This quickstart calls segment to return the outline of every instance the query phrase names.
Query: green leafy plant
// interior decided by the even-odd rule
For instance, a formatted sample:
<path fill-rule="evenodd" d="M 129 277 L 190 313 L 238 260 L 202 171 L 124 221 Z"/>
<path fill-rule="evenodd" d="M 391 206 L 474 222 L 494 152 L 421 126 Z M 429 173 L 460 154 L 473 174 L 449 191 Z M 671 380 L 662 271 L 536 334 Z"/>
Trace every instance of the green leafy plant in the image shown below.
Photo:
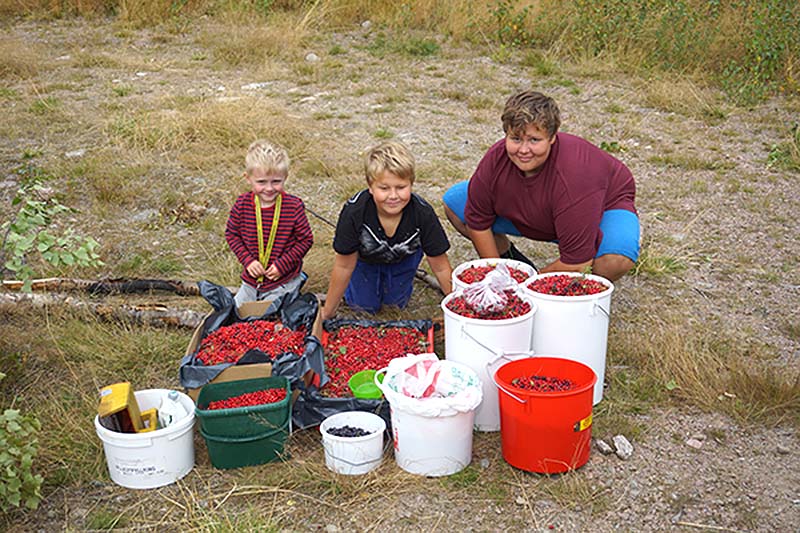
<path fill-rule="evenodd" d="M 0 416 L 0 509 L 6 512 L 22 505 L 30 509 L 36 509 L 41 499 L 40 489 L 43 479 L 41 475 L 32 473 L 33 461 L 38 450 L 38 441 L 35 436 L 40 429 L 40 424 L 34 415 L 24 415 L 18 410 L 8 408 Z M 0 373 L 0 381 L 4 378 L 6 374 Z"/>
<path fill-rule="evenodd" d="M 494 19 L 496 26 L 496 38 L 501 45 L 506 45 L 518 47 L 530 44 L 532 41 L 532 37 L 530 33 L 526 28 L 526 24 L 530 6 L 526 6 L 520 10 L 515 6 L 517 0 L 497 0 L 495 4 L 490 6 L 490 12 Z"/>
<path fill-rule="evenodd" d="M 0 246 L 0 278 L 4 271 L 9 271 L 23 282 L 23 291 L 29 292 L 36 272 L 29 262 L 31 257 L 36 255 L 54 267 L 92 267 L 104 265 L 96 251 L 100 244 L 92 238 L 78 235 L 70 227 L 58 233 L 52 229 L 54 220 L 59 214 L 76 212 L 76 210 L 61 204 L 41 182 L 47 176 L 42 170 L 30 164 L 25 164 L 16 171 L 21 177 L 21 185 L 11 204 L 19 208 L 13 220 L 7 221 L 0 226 L 3 236 Z"/>

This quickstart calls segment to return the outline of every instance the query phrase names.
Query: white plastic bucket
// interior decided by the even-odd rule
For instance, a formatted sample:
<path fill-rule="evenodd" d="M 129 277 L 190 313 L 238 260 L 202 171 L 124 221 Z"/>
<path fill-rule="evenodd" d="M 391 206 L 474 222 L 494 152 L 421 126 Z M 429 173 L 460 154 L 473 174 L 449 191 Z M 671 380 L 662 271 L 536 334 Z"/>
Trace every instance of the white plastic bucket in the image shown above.
<path fill-rule="evenodd" d="M 485 320 L 465 317 L 457 314 L 447 308 L 447 303 L 453 298 L 461 295 L 463 291 L 455 291 L 444 298 L 441 304 L 444 314 L 445 359 L 469 366 L 479 376 L 483 389 L 483 400 L 475 413 L 475 428 L 480 431 L 500 431 L 499 397 L 497 388 L 491 376 L 487 371 L 487 365 L 500 355 L 528 353 L 531 347 L 534 325 L 534 317 L 538 313 L 536 304 L 525 291 L 519 296 L 531 305 L 531 309 L 527 314 L 517 317 L 500 320 Z"/>
<path fill-rule="evenodd" d="M 111 431 L 100 425 L 98 415 L 94 420 L 96 431 L 103 443 L 109 474 L 113 482 L 124 487 L 135 489 L 146 489 L 159 487 L 173 483 L 190 472 L 194 465 L 194 446 L 193 433 L 195 406 L 190 397 L 179 392 L 179 400 L 187 412 L 186 416 L 166 428 L 144 433 L 124 433 Z M 169 389 L 150 389 L 135 392 L 135 397 L 141 411 L 159 407 L 163 398 L 169 393 Z"/>
<path fill-rule="evenodd" d="M 607 279 L 593 274 L 584 277 L 603 283 L 608 289 L 602 293 L 578 296 L 559 296 L 540 293 L 530 290 L 527 285 L 539 279 L 557 275 L 584 276 L 580 273 L 570 272 L 552 272 L 537 275 L 520 285 L 528 296 L 535 301 L 538 308 L 536 315 L 531 347 L 534 353 L 552 355 L 583 363 L 592 369 L 597 377 L 593 393 L 593 406 L 602 401 L 611 301 L 614 285 Z"/>
<path fill-rule="evenodd" d="M 452 273 L 452 283 L 453 291 L 467 288 L 470 285 L 459 279 L 458 276 L 470 267 L 480 267 L 488 265 L 495 266 L 502 263 L 509 267 L 522 271 L 528 274 L 529 278 L 537 274 L 536 269 L 527 263 L 515 260 L 500 258 L 483 258 L 462 263 L 455 268 Z"/>
<path fill-rule="evenodd" d="M 447 398 L 429 398 L 415 399 L 407 397 L 397 391 L 397 374 L 387 374 L 382 383 L 378 382 L 378 373 L 374 382 L 383 392 L 390 405 L 391 420 L 395 459 L 398 466 L 408 472 L 433 477 L 450 475 L 460 471 L 470 464 L 472 457 L 473 426 L 475 411 L 474 407 L 464 412 L 451 408 L 436 409 L 430 406 L 446 402 Z M 476 402 L 480 402 L 480 382 L 476 374 L 468 367 L 447 361 L 441 361 L 448 366 L 441 372 L 450 371 L 459 376 L 461 386 L 474 388 Z M 416 404 L 421 408 L 416 413 L 408 409 L 409 403 Z M 420 410 L 437 414 L 430 416 L 417 414 Z"/>
<path fill-rule="evenodd" d="M 347 411 L 328 416 L 320 425 L 320 431 L 322 435 L 326 465 L 331 471 L 346 475 L 358 475 L 367 473 L 379 466 L 382 460 L 384 443 L 383 436 L 386 429 L 386 423 L 381 417 L 369 412 L 355 411 Z M 327 432 L 332 428 L 341 427 L 345 425 L 365 430 L 371 434 L 358 437 L 340 437 Z"/>

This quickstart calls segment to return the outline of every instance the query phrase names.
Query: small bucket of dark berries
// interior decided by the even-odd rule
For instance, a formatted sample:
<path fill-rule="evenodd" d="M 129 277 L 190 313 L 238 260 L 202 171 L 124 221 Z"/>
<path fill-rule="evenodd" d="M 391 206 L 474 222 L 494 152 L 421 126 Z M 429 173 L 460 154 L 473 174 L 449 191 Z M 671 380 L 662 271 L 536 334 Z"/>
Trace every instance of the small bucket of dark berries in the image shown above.
<path fill-rule="evenodd" d="M 384 452 L 383 438 L 386 427 L 385 421 L 379 416 L 369 412 L 359 411 L 346 411 L 329 416 L 319 425 L 325 454 L 326 466 L 334 472 L 347 475 L 358 475 L 368 473 L 380 465 Z"/>

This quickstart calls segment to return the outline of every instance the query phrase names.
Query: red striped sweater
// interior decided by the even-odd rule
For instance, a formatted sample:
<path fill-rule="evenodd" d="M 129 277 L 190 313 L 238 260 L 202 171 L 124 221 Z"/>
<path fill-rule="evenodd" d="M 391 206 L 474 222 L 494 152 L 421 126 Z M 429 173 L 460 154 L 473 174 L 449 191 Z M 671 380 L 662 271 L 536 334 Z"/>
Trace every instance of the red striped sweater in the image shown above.
<path fill-rule="evenodd" d="M 247 273 L 246 267 L 253 261 L 258 259 L 258 239 L 253 192 L 249 192 L 239 196 L 232 207 L 226 226 L 225 237 L 232 251 L 244 268 L 240 279 L 264 292 L 274 288 L 297 276 L 302 271 L 302 260 L 313 244 L 313 235 L 305 211 L 304 203 L 300 198 L 283 192 L 281 209 L 275 241 L 268 262 L 264 267 L 274 264 L 282 276 L 274 282 L 265 278 L 261 284 Z M 262 209 L 263 238 L 265 247 L 268 240 L 274 214 L 274 206 Z"/>

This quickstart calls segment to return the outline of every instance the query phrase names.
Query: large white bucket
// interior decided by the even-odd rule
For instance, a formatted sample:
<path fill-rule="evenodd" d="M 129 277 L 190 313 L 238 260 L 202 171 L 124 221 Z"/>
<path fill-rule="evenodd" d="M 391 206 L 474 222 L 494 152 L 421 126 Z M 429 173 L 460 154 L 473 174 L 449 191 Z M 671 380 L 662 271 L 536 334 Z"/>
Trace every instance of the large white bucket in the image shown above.
<path fill-rule="evenodd" d="M 346 475 L 358 475 L 367 473 L 379 466 L 383 456 L 383 436 L 386 429 L 386 423 L 381 417 L 369 412 L 355 411 L 347 411 L 328 416 L 320 425 L 320 431 L 322 435 L 326 466 L 334 472 Z M 329 429 L 345 426 L 345 425 L 370 432 L 370 434 L 358 437 L 342 437 L 329 433 Z"/>
<path fill-rule="evenodd" d="M 597 377 L 593 393 L 593 406 L 602 401 L 611 301 L 614 285 L 608 279 L 594 275 L 584 275 L 588 278 L 597 281 L 608 287 L 606 291 L 597 294 L 577 296 L 559 296 L 540 293 L 528 289 L 527 285 L 541 278 L 557 275 L 583 276 L 583 274 L 572 272 L 552 272 L 535 276 L 521 285 L 526 293 L 535 301 L 538 308 L 536 315 L 531 347 L 534 353 L 552 355 L 583 363 L 592 369 Z"/>
<path fill-rule="evenodd" d="M 447 303 L 453 298 L 461 295 L 463 291 L 455 291 L 444 298 L 441 304 L 444 314 L 445 359 L 469 366 L 479 377 L 483 388 L 483 400 L 475 413 L 475 428 L 480 431 L 500 431 L 499 397 L 497 388 L 486 367 L 500 355 L 526 353 L 530 351 L 534 326 L 534 318 L 538 311 L 533 299 L 525 291 L 520 295 L 523 300 L 531 304 L 531 309 L 526 315 L 502 320 L 484 320 L 464 317 L 453 312 L 447 308 Z"/>
<path fill-rule="evenodd" d="M 407 397 L 397 391 L 397 374 L 387 375 L 380 384 L 376 375 L 375 383 L 383 392 L 390 405 L 391 420 L 395 459 L 398 466 L 407 472 L 434 477 L 450 475 L 460 471 L 470 464 L 472 457 L 473 426 L 475 411 L 474 407 L 466 411 L 460 411 L 456 409 L 430 407 L 446 402 L 447 398 L 429 398 L 415 399 Z M 474 396 L 480 401 L 480 382 L 476 374 L 468 367 L 447 361 L 443 361 L 448 367 L 441 372 L 452 371 L 461 382 L 461 386 L 474 388 L 475 392 Z M 416 403 L 420 408 L 413 411 L 407 407 Z M 426 410 L 431 416 L 418 413 Z"/>
<path fill-rule="evenodd" d="M 154 488 L 170 484 L 185 476 L 194 467 L 194 448 L 193 433 L 195 406 L 190 397 L 179 392 L 179 400 L 188 414 L 168 427 L 145 433 L 124 433 L 111 431 L 100 425 L 98 415 L 94 420 L 96 431 L 103 443 L 109 474 L 113 482 L 124 487 L 135 489 L 145 489 Z M 159 407 L 163 398 L 167 396 L 169 389 L 150 389 L 135 392 L 135 397 L 141 411 Z"/>
<path fill-rule="evenodd" d="M 462 263 L 455 268 L 452 273 L 452 283 L 453 291 L 459 290 L 467 288 L 469 284 L 459 279 L 459 276 L 466 270 L 471 267 L 480 267 L 488 265 L 492 266 L 496 266 L 501 263 L 507 266 L 526 273 L 529 278 L 537 274 L 536 269 L 526 263 L 515 260 L 500 258 L 483 258 Z"/>

